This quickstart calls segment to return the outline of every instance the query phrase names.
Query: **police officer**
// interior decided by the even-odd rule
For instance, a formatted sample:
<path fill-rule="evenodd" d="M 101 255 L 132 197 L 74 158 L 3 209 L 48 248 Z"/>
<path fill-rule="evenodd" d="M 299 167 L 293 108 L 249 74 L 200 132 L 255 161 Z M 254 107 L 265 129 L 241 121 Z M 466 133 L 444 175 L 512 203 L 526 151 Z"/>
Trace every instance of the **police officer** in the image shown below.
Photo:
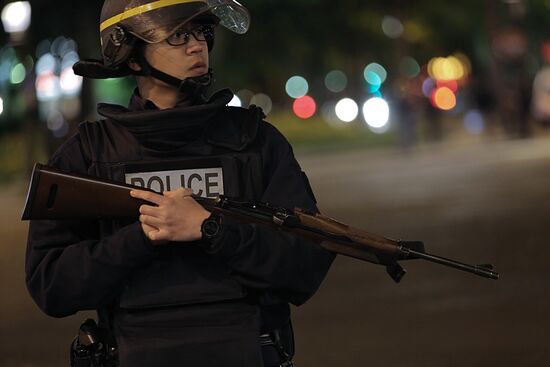
<path fill-rule="evenodd" d="M 93 79 L 135 75 L 138 86 L 127 108 L 108 104 L 99 104 L 100 121 L 81 123 L 77 133 L 67 140 L 52 157 L 49 164 L 64 170 L 140 185 L 157 191 L 134 190 L 131 195 L 150 203 L 141 207 L 139 220 L 34 221 L 30 224 L 26 262 L 26 281 L 30 294 L 45 313 L 55 317 L 63 317 L 84 310 L 97 310 L 99 325 L 110 330 L 116 340 L 120 366 L 290 366 L 294 350 L 289 304 L 300 305 L 312 296 L 326 275 L 334 256 L 311 241 L 261 225 L 242 223 L 227 217 L 210 213 L 195 201 L 191 194 L 210 196 L 221 194 L 246 200 L 267 202 L 280 206 L 317 210 L 307 178 L 300 168 L 287 141 L 264 117 L 259 108 L 246 109 L 226 106 L 233 96 L 229 90 L 223 90 L 205 97 L 213 75 L 208 63 L 216 26 L 220 25 L 237 33 L 247 32 L 250 15 L 242 5 L 233 0 L 107 0 L 103 6 L 100 28 L 103 60 L 82 60 L 73 67 L 76 73 Z"/>

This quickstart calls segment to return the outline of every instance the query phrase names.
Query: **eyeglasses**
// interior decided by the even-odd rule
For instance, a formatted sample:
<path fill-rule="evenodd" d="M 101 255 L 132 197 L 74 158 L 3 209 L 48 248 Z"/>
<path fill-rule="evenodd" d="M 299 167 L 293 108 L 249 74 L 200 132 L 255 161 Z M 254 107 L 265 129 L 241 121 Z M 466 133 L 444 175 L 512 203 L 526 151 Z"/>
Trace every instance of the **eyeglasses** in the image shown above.
<path fill-rule="evenodd" d="M 176 30 L 173 34 L 168 37 L 166 41 L 173 46 L 178 46 L 186 44 L 189 40 L 191 35 L 198 41 L 209 41 L 213 40 L 215 35 L 214 30 L 214 25 L 208 24 L 203 24 L 187 30 L 185 29 L 180 29 Z"/>

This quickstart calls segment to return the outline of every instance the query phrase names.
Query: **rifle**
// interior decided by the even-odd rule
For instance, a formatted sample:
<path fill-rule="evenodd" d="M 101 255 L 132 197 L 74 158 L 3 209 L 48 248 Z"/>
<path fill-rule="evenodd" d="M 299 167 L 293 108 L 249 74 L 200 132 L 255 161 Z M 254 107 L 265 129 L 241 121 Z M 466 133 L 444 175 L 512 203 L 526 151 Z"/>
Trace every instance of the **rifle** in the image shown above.
<path fill-rule="evenodd" d="M 422 242 L 416 241 L 397 241 L 346 225 L 328 217 L 297 208 L 293 209 L 281 208 L 265 203 L 255 203 L 235 200 L 222 196 L 213 199 L 194 196 L 195 200 L 204 206 L 207 210 L 229 216 L 244 222 L 269 225 L 281 230 L 310 238 L 316 241 L 324 248 L 335 253 L 385 266 L 388 273 L 395 282 L 399 282 L 407 271 L 397 262 L 401 260 L 422 259 L 492 279 L 498 279 L 499 275 L 491 265 L 471 265 L 427 253 Z M 33 170 L 22 218 L 22 220 L 39 219 L 90 219 L 138 217 L 140 205 L 150 203 L 131 197 L 129 191 L 133 189 L 145 190 L 144 188 L 99 178 L 68 173 L 37 163 Z"/>

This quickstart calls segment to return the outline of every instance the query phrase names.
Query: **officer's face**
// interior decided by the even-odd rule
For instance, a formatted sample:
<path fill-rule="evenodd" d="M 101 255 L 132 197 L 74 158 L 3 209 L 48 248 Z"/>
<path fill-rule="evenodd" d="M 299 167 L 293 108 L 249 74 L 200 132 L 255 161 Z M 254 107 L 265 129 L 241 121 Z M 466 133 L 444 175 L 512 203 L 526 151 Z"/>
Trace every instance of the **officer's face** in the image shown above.
<path fill-rule="evenodd" d="M 172 45 L 181 42 L 173 42 L 175 37 L 185 36 L 185 31 L 195 30 L 197 25 L 192 23 L 183 27 L 180 32 L 174 35 L 171 42 L 166 41 L 155 44 L 147 44 L 144 51 L 147 61 L 154 67 L 172 76 L 182 79 L 201 75 L 207 73 L 209 66 L 209 58 L 207 42 L 204 40 L 199 40 L 193 34 L 195 32 L 188 32 L 184 44 L 176 45 Z"/>

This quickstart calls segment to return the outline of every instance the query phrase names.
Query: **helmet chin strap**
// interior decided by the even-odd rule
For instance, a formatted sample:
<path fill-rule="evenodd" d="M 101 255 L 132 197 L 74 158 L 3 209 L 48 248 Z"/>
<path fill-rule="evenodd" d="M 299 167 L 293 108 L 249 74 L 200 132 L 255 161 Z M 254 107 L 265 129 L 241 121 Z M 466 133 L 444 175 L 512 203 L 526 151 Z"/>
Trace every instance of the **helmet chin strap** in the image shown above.
<path fill-rule="evenodd" d="M 185 94 L 194 97 L 202 96 L 207 88 L 211 85 L 214 80 L 212 70 L 210 67 L 207 73 L 197 76 L 180 79 L 166 73 L 155 68 L 142 56 L 139 59 L 139 63 L 142 68 L 142 71 L 136 73 L 137 75 L 150 76 L 174 87 Z"/>

